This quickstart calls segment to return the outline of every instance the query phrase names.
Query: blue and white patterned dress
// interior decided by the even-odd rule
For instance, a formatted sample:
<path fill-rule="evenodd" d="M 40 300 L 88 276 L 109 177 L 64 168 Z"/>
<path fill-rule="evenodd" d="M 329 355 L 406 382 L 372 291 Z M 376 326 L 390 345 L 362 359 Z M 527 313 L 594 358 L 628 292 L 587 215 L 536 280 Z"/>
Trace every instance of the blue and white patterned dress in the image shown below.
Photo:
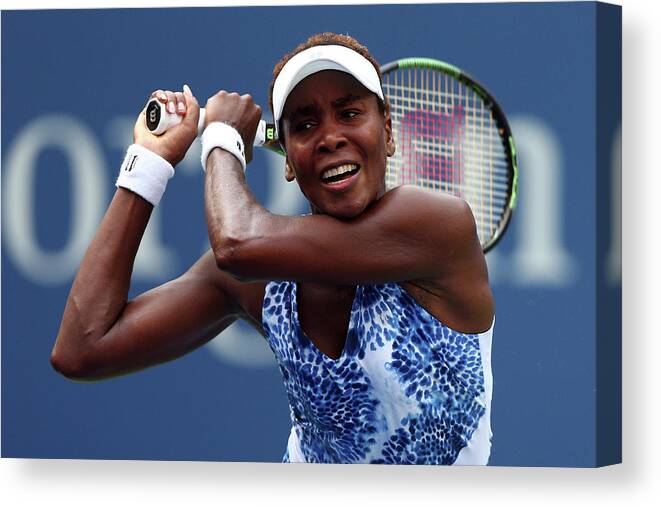
<path fill-rule="evenodd" d="M 338 360 L 326 356 L 307 337 L 300 326 L 297 307 L 297 285 L 294 281 L 269 282 L 266 288 L 263 305 L 263 325 L 268 343 L 274 352 L 285 383 L 290 406 L 292 426 L 284 462 L 431 464 L 487 464 L 491 446 L 490 409 L 492 390 L 492 379 L 490 361 L 492 329 L 482 334 L 464 334 L 449 329 L 430 314 L 396 283 L 357 286 L 344 349 Z"/>

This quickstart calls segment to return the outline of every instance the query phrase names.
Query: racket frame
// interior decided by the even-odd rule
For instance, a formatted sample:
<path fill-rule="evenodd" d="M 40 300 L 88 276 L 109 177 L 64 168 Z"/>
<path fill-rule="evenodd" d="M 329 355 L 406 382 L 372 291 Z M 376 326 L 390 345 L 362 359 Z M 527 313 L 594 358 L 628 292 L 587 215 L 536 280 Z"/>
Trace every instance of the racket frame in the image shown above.
<path fill-rule="evenodd" d="M 509 197 L 498 226 L 492 235 L 482 247 L 485 254 L 492 249 L 499 241 L 507 229 L 511 220 L 512 213 L 517 204 L 519 174 L 517 152 L 511 129 L 502 108 L 490 92 L 479 82 L 471 76 L 454 65 L 436 59 L 420 57 L 414 57 L 400 59 L 383 65 L 380 69 L 382 77 L 391 72 L 401 69 L 427 69 L 439 71 L 457 80 L 475 92 L 483 102 L 486 108 L 490 110 L 496 124 L 508 165 L 509 178 L 507 190 Z"/>

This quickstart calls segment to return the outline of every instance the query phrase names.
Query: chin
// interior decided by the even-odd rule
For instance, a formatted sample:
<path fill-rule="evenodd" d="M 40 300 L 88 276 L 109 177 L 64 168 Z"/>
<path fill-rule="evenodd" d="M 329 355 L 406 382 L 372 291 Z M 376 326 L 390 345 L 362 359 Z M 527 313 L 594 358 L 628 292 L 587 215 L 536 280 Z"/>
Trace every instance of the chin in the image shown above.
<path fill-rule="evenodd" d="M 337 218 L 348 219 L 354 218 L 362 214 L 376 199 L 360 198 L 349 202 L 338 203 L 334 206 L 332 205 L 328 207 L 326 213 Z"/>
<path fill-rule="evenodd" d="M 310 205 L 313 214 L 323 214 L 342 219 L 351 219 L 360 215 L 370 206 L 384 195 L 385 191 L 385 183 L 382 188 L 369 190 L 365 188 L 355 188 L 350 192 L 348 192 L 329 197 L 328 195 L 318 195 L 319 199 L 315 202 L 308 198 Z"/>
<path fill-rule="evenodd" d="M 358 216 L 362 213 L 362 210 L 338 210 L 340 211 L 336 211 L 328 213 L 331 216 L 341 219 L 352 219 Z"/>

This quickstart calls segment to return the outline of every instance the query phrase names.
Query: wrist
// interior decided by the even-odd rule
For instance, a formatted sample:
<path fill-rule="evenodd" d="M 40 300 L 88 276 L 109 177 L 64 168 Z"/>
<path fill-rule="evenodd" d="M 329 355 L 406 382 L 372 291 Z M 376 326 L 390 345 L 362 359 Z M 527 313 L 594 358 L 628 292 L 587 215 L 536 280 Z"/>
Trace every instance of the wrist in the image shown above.
<path fill-rule="evenodd" d="M 164 158 L 145 147 L 138 144 L 133 144 L 128 148 L 115 185 L 129 190 L 139 195 L 149 202 L 154 206 L 158 205 L 164 193 L 168 181 L 174 174 L 174 167 Z"/>
<path fill-rule="evenodd" d="M 206 164 L 209 155 L 214 148 L 220 148 L 232 154 L 240 163 L 244 171 L 246 167 L 245 153 L 243 139 L 237 130 L 228 124 L 220 122 L 211 122 L 205 129 L 202 136 L 202 146 L 201 161 L 203 170 L 206 170 Z"/>

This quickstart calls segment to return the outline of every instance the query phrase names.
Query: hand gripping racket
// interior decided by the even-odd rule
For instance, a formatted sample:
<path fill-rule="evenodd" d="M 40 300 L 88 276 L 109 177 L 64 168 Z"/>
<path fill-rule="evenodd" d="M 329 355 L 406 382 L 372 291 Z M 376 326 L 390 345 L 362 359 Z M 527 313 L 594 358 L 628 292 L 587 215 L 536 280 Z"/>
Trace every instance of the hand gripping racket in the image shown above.
<path fill-rule="evenodd" d="M 388 189 L 404 184 L 412 184 L 426 189 L 453 194 L 467 201 L 473 212 L 481 245 L 485 253 L 495 246 L 507 228 L 517 199 L 518 179 L 517 153 L 511 131 L 504 113 L 494 98 L 482 85 L 455 66 L 437 60 L 425 58 L 406 58 L 389 63 L 381 67 L 384 94 L 389 102 L 397 152 L 387 160 L 386 185 Z M 164 105 L 154 99 L 149 102 L 146 112 L 148 128 L 156 135 L 182 120 L 180 116 L 166 112 Z M 276 138 L 274 125 L 262 120 L 258 127 L 254 144 L 284 153 Z M 205 112 L 202 108 L 199 127 L 203 126 Z"/>
<path fill-rule="evenodd" d="M 170 128 L 178 124 L 182 121 L 182 116 L 167 111 L 164 104 L 155 99 L 151 99 L 148 103 L 145 111 L 147 128 L 155 135 L 161 135 Z M 253 146 L 265 147 L 284 155 L 284 153 L 275 135 L 275 125 L 268 123 L 264 120 L 260 120 L 257 129 Z M 198 122 L 198 132 L 200 135 L 204 126 L 205 116 L 205 109 L 200 107 L 200 114 Z"/>

